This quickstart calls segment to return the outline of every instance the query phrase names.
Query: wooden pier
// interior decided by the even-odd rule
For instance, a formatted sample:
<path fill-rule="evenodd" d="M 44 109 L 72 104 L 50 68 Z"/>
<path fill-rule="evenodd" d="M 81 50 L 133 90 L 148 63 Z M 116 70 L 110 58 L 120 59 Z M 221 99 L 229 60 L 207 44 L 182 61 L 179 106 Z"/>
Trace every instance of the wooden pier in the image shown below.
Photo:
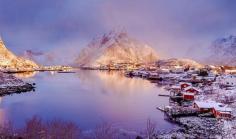
<path fill-rule="evenodd" d="M 165 108 L 159 107 L 157 107 L 157 109 L 163 112 L 165 112 Z"/>
<path fill-rule="evenodd" d="M 171 107 L 167 109 L 165 109 L 166 114 L 170 117 L 173 118 L 181 117 L 190 116 L 197 116 L 199 113 L 198 109 L 186 107 L 187 108 L 183 107 Z"/>
<path fill-rule="evenodd" d="M 158 94 L 158 96 L 166 97 L 170 97 L 170 95 L 166 94 Z"/>

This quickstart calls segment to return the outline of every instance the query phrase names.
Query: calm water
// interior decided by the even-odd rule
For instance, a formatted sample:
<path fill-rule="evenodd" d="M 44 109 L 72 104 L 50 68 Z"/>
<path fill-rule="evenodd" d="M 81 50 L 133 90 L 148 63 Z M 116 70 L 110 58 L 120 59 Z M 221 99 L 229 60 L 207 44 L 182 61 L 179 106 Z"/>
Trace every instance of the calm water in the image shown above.
<path fill-rule="evenodd" d="M 28 77 L 23 80 L 31 82 L 35 82 L 37 87 L 35 92 L 31 92 L 22 94 L 15 94 L 11 96 L 6 96 L 1 98 L 0 107 L 0 118 L 1 122 L 8 120 L 10 120 L 19 127 L 24 125 L 25 120 L 30 118 L 35 115 L 37 115 L 46 120 L 50 120 L 56 118 L 68 121 L 76 122 L 82 129 L 87 130 L 92 129 L 97 125 L 106 122 L 111 123 L 115 126 L 129 130 L 141 130 L 145 127 L 146 121 L 149 118 L 156 122 L 159 129 L 164 130 L 173 128 L 173 125 L 167 122 L 163 118 L 163 113 L 155 109 L 158 106 L 163 106 L 168 103 L 168 99 L 164 97 L 159 97 L 157 93 L 163 93 L 164 90 L 145 80 L 136 78 L 126 78 L 121 73 L 117 72 L 84 71 L 78 71 L 78 73 L 74 74 L 53 73 L 47 72 L 28 75 L 17 75 L 21 77 Z"/>

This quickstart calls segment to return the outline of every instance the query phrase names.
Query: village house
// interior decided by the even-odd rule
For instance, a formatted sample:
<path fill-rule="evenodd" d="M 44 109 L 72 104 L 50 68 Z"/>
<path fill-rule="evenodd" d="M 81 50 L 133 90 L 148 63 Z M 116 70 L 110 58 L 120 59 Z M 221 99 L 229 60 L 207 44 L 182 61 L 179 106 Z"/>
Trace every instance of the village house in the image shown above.
<path fill-rule="evenodd" d="M 195 101 L 193 106 L 195 107 L 193 108 L 197 108 L 200 112 L 200 113 L 204 113 L 211 112 L 215 104 L 215 102 L 213 101 L 205 101 L 207 102 L 201 101 Z"/>
<path fill-rule="evenodd" d="M 218 81 L 220 85 L 225 86 L 236 86 L 236 77 L 233 75 L 226 75 L 218 77 Z"/>
<path fill-rule="evenodd" d="M 197 88 L 192 86 L 187 86 L 189 87 L 184 88 L 184 91 L 188 93 L 199 94 L 201 92 L 200 89 Z"/>
<path fill-rule="evenodd" d="M 170 70 L 172 71 L 170 72 L 175 73 L 183 73 L 184 71 L 184 67 L 180 66 L 176 66 Z"/>
<path fill-rule="evenodd" d="M 183 92 L 182 95 L 183 95 L 183 99 L 186 101 L 193 101 L 195 98 L 195 94 L 186 92 Z"/>
<path fill-rule="evenodd" d="M 219 118 L 224 118 L 225 119 L 232 118 L 232 109 L 227 107 L 228 106 L 219 105 L 215 106 L 212 110 L 212 114 L 213 112 L 214 117 Z"/>
<path fill-rule="evenodd" d="M 167 68 L 161 68 L 156 71 L 159 73 L 163 74 L 167 74 L 171 71 Z"/>
<path fill-rule="evenodd" d="M 190 83 L 185 82 L 181 82 L 180 85 L 180 86 L 182 90 L 190 86 L 192 86 L 192 84 Z"/>
<path fill-rule="evenodd" d="M 200 113 L 207 113 L 211 112 L 215 118 L 220 118 L 227 119 L 232 117 L 232 109 L 221 103 L 220 103 L 213 101 L 195 101 L 193 107 L 198 109 Z"/>

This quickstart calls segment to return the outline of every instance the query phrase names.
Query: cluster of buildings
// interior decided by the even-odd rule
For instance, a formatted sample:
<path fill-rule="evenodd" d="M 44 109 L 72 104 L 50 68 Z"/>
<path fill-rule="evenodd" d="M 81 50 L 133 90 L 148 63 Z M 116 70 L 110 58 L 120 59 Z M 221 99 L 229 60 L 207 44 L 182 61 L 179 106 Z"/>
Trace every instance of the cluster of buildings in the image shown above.
<path fill-rule="evenodd" d="M 38 71 L 69 71 L 73 70 L 73 68 L 69 66 L 41 66 L 43 67 L 39 67 L 39 68 L 35 70 Z"/>
<path fill-rule="evenodd" d="M 216 118 L 220 118 L 227 119 L 234 117 L 234 109 L 231 108 L 231 104 L 235 102 L 236 98 L 236 77 L 234 74 L 226 72 L 219 72 L 218 69 L 209 67 L 199 68 L 189 68 L 178 66 L 161 68 L 154 70 L 137 70 L 131 71 L 126 73 L 126 76 L 133 77 L 140 77 L 153 81 L 151 82 L 162 83 L 165 87 L 170 93 L 169 98 L 170 96 L 170 106 L 173 108 L 178 107 L 188 108 L 193 109 L 191 108 L 197 109 L 200 114 L 204 114 L 206 113 Z"/>
<path fill-rule="evenodd" d="M 232 118 L 232 109 L 228 107 L 227 106 L 227 105 L 213 101 L 194 101 L 194 108 L 197 108 L 200 112 L 201 113 L 209 113 L 209 112 L 213 114 L 214 117 L 219 118 L 226 118 L 224 119 Z"/>
<path fill-rule="evenodd" d="M 174 93 L 174 95 L 169 96 L 175 98 L 177 97 L 178 98 L 178 95 L 181 99 L 178 100 L 182 101 L 180 105 L 184 107 L 196 108 L 200 114 L 209 113 L 216 118 L 222 118 L 226 119 L 233 118 L 233 116 L 232 109 L 226 104 L 219 102 L 215 101 L 215 100 L 211 100 L 211 98 L 206 98 L 207 97 L 208 90 L 205 92 L 205 88 L 194 87 L 191 83 L 183 82 L 178 85 L 180 86 L 175 86 L 171 87 L 171 91 L 175 92 Z M 204 92 L 205 93 L 206 93 L 205 99 L 207 100 L 203 100 L 199 99 L 199 96 L 204 96 Z M 184 102 L 188 102 L 187 105 L 183 105 L 187 103 Z M 214 96 L 212 96 L 213 98 L 214 99 Z"/>

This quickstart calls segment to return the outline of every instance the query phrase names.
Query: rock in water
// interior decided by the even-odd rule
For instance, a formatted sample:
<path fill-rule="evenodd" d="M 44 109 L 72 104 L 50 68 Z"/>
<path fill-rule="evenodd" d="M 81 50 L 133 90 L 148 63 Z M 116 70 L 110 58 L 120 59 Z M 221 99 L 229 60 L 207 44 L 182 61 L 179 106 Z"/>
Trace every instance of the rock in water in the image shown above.
<path fill-rule="evenodd" d="M 144 44 L 132 38 L 130 38 L 126 32 L 119 32 L 111 31 L 110 33 L 106 34 L 105 34 L 97 39 L 94 39 L 87 47 L 82 50 L 75 62 L 77 66 L 82 67 L 98 67 L 111 65 L 128 64 L 138 64 L 151 63 L 157 61 L 158 59 L 157 53 L 151 47 L 146 44 Z"/>
<path fill-rule="evenodd" d="M 0 68 L 10 70 L 31 70 L 35 68 L 38 68 L 38 65 L 32 61 L 19 57 L 18 57 L 15 55 L 5 47 L 4 43 L 0 37 Z"/>

